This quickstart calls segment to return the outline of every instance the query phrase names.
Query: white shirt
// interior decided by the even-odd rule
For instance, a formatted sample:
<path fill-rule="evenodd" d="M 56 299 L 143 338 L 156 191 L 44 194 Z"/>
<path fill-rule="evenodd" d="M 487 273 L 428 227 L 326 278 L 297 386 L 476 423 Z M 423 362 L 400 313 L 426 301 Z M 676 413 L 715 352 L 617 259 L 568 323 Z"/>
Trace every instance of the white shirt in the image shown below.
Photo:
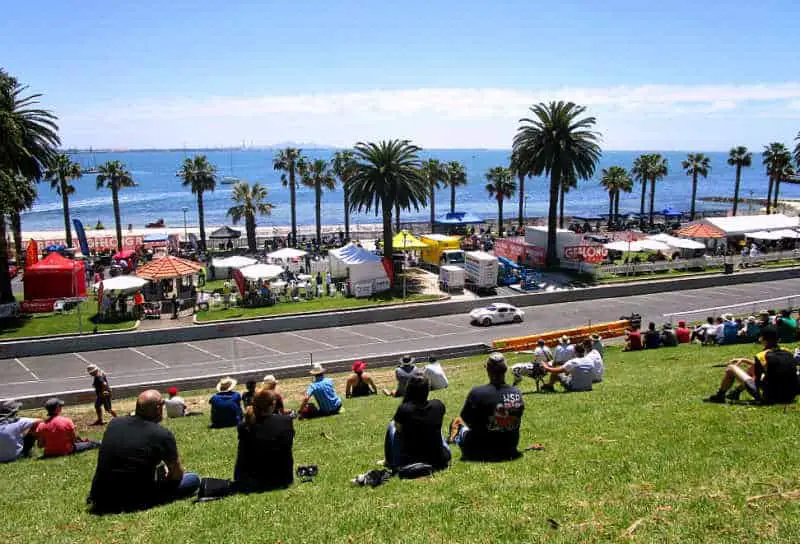
<path fill-rule="evenodd" d="M 165 401 L 165 405 L 168 417 L 173 418 L 184 417 L 186 409 L 185 401 L 179 396 L 175 396 L 170 398 Z"/>
<path fill-rule="evenodd" d="M 36 420 L 32 418 L 21 417 L 10 423 L 4 423 L 0 424 L 0 462 L 7 462 L 15 460 L 21 456 L 23 449 L 23 439 L 26 431 L 33 425 Z"/>
<path fill-rule="evenodd" d="M 555 349 L 554 362 L 558 365 L 562 364 L 566 362 L 575 357 L 575 349 L 573 345 L 569 344 L 565 345 L 560 343 Z"/>
<path fill-rule="evenodd" d="M 550 349 L 546 346 L 537 346 L 533 352 L 533 360 L 536 362 L 549 362 L 553 360 L 553 355 Z"/>
<path fill-rule="evenodd" d="M 601 382 L 603 378 L 604 370 L 604 364 L 602 356 L 595 348 L 586 354 L 584 358 L 593 362 L 594 367 L 594 371 L 593 382 Z"/>
<path fill-rule="evenodd" d="M 438 362 L 427 364 L 424 368 L 424 375 L 429 381 L 431 390 L 438 390 L 447 388 L 449 384 L 448 380 L 440 363 Z"/>
<path fill-rule="evenodd" d="M 588 391 L 592 390 L 592 386 L 595 370 L 594 363 L 585 357 L 581 358 L 574 358 L 565 363 L 562 367 L 570 377 L 569 389 L 573 391 Z"/>

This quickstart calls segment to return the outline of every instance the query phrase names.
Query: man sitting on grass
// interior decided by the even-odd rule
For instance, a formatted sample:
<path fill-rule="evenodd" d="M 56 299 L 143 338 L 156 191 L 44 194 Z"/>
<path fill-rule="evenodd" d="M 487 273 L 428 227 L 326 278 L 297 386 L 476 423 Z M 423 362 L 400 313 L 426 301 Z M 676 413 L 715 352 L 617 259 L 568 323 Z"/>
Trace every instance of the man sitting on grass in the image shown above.
<path fill-rule="evenodd" d="M 14 400 L 1 400 L 0 405 L 0 463 L 8 462 L 29 456 L 36 441 L 36 428 L 41 424 L 41 420 L 36 418 L 18 418 L 18 412 L 22 404 Z"/>
<path fill-rule="evenodd" d="M 690 343 L 692 339 L 692 332 L 686 325 L 686 321 L 682 320 L 678 322 L 678 326 L 675 332 L 677 339 L 680 344 Z"/>
<path fill-rule="evenodd" d="M 665 347 L 676 347 L 678 344 L 678 339 L 676 333 L 673 329 L 671 323 L 664 323 L 660 334 L 661 340 L 661 345 Z"/>
<path fill-rule="evenodd" d="M 585 359 L 592 362 L 593 366 L 594 366 L 593 383 L 597 383 L 602 382 L 604 373 L 604 362 L 601 353 L 593 347 L 594 345 L 591 339 L 588 339 L 583 342 L 583 346 L 585 353 Z"/>
<path fill-rule="evenodd" d="M 787 343 L 796 342 L 797 340 L 797 330 L 798 328 L 797 321 L 791 317 L 791 310 L 785 309 L 780 312 L 780 317 L 776 318 L 777 333 L 781 342 Z"/>
<path fill-rule="evenodd" d="M 194 495 L 199 487 L 200 479 L 196 474 L 185 472 L 180 460 L 174 436 L 171 431 L 159 425 L 163 417 L 163 401 L 159 392 L 155 390 L 146 390 L 137 397 L 135 415 L 116 418 L 109 425 L 104 435 L 99 451 L 96 470 L 88 499 L 94 513 L 109 513 L 144 509 Z"/>
<path fill-rule="evenodd" d="M 325 369 L 318 363 L 314 363 L 309 373 L 314 377 L 312 382 L 309 386 L 299 408 L 298 412 L 300 419 L 308 419 L 328 416 L 338 414 L 342 406 L 342 402 L 340 398 L 336 393 L 332 379 L 324 377 Z M 316 405 L 311 402 L 312 397 L 316 401 Z"/>
<path fill-rule="evenodd" d="M 169 397 L 165 402 L 167 416 L 170 418 L 175 418 L 193 416 L 202 415 L 202 412 L 194 411 L 189 410 L 183 398 L 179 396 L 179 392 L 177 387 L 171 386 L 167 390 Z"/>
<path fill-rule="evenodd" d="M 468 395 L 460 415 L 451 422 L 448 442 L 460 445 L 463 460 L 492 461 L 502 461 L 515 459 L 520 456 L 518 449 L 519 431 L 524 410 L 524 402 L 520 390 L 506 383 L 505 378 L 507 367 L 504 356 L 500 353 L 494 352 L 489 357 L 486 366 L 489 384 L 473 388 Z"/>
<path fill-rule="evenodd" d="M 657 330 L 654 322 L 650 322 L 648 325 L 648 330 L 645 332 L 644 343 L 646 349 L 658 349 L 661 345 L 661 338 Z"/>
<path fill-rule="evenodd" d="M 423 375 L 423 371 L 414 364 L 414 359 L 409 355 L 404 355 L 401 360 L 401 364 L 395 370 L 395 375 L 397 383 L 396 389 L 393 392 L 386 389 L 382 392 L 388 396 L 399 397 L 404 397 L 406 386 L 411 377 L 421 375 Z"/>
<path fill-rule="evenodd" d="M 429 380 L 431 390 L 438 390 L 445 389 L 450 385 L 443 368 L 436 358 L 435 356 L 429 356 L 428 362 L 423 369 L 423 374 Z"/>
<path fill-rule="evenodd" d="M 724 403 L 725 399 L 738 400 L 742 390 L 746 389 L 755 400 L 763 404 L 788 403 L 793 401 L 799 389 L 796 363 L 792 354 L 778 346 L 778 334 L 774 328 L 769 327 L 761 330 L 761 339 L 764 350 L 756 355 L 753 361 L 741 358 L 730 361 L 719 389 L 716 393 L 704 400 L 713 403 Z M 726 392 L 736 383 L 741 384 L 726 396 Z"/>
<path fill-rule="evenodd" d="M 512 366 L 512 373 L 514 377 L 513 385 L 518 386 L 522 381 L 524 377 L 534 378 L 536 376 L 535 369 L 538 363 L 549 363 L 554 360 L 551 350 L 545 344 L 544 340 L 540 339 L 537 342 L 537 347 L 531 352 L 521 352 L 524 353 L 529 353 L 533 355 L 533 361 L 526 363 L 519 363 Z"/>
<path fill-rule="evenodd" d="M 626 342 L 623 351 L 637 351 L 643 349 L 642 338 L 641 334 L 637 326 L 633 325 L 630 329 L 626 330 Z"/>
<path fill-rule="evenodd" d="M 550 375 L 549 383 L 542 386 L 542 391 L 555 391 L 554 387 L 555 383 L 560 382 L 566 391 L 574 392 L 579 391 L 592 391 L 592 385 L 596 377 L 594 360 L 585 357 L 585 350 L 583 345 L 580 344 L 576 346 L 576 357 L 560 366 L 552 366 L 545 364 L 544 368 Z"/>
<path fill-rule="evenodd" d="M 211 406 L 211 428 L 219 428 L 236 427 L 241 421 L 243 417 L 243 412 L 241 404 L 241 395 L 234 389 L 237 383 L 235 379 L 227 377 L 219 381 L 216 388 L 217 392 L 210 398 L 209 403 Z"/>
<path fill-rule="evenodd" d="M 80 453 L 86 451 L 100 447 L 100 442 L 86 439 L 80 439 L 76 433 L 74 422 L 69 418 L 61 415 L 63 404 L 63 400 L 56 398 L 49 398 L 44 405 L 48 416 L 37 428 L 36 432 L 39 446 L 43 451 L 43 457 L 54 457 Z"/>

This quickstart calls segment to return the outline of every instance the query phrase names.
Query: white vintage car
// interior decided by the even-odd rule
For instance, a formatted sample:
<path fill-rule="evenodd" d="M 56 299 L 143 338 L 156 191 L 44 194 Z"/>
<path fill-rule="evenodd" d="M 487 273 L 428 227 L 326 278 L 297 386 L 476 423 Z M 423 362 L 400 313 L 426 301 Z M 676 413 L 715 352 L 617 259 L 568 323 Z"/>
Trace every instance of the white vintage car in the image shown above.
<path fill-rule="evenodd" d="M 514 322 L 512 323 L 521 323 L 524 319 L 524 312 L 521 310 L 507 303 L 495 303 L 483 308 L 476 308 L 469 313 L 471 323 L 484 326 L 490 326 L 494 324 Z"/>

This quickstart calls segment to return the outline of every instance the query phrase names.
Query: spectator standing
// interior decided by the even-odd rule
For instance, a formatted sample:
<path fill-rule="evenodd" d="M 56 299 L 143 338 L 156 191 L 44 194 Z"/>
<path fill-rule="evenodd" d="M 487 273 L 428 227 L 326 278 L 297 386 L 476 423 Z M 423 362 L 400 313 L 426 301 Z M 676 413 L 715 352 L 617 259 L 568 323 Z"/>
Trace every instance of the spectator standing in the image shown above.
<path fill-rule="evenodd" d="M 94 405 L 97 417 L 96 421 L 91 425 L 103 425 L 103 409 L 114 417 L 118 417 L 112 406 L 112 394 L 108 379 L 107 374 L 94 364 L 87 365 L 87 372 L 93 379 L 93 386 L 96 397 Z"/>
<path fill-rule="evenodd" d="M 37 427 L 41 424 L 41 420 L 37 418 L 18 417 L 18 412 L 22 404 L 15 400 L 1 400 L 0 405 L 0 463 L 10 462 L 29 455 L 36 441 L 36 435 Z"/>
<path fill-rule="evenodd" d="M 241 422 L 243 415 L 241 403 L 241 395 L 234 390 L 237 383 L 235 379 L 227 377 L 220 380 L 217 385 L 217 393 L 210 398 L 209 403 L 211 406 L 211 428 L 217 428 L 235 427 Z"/>
<path fill-rule="evenodd" d="M 43 457 L 54 457 L 75 454 L 100 447 L 100 442 L 81 438 L 77 435 L 73 421 L 68 417 L 61 415 L 64 402 L 57 398 L 49 398 L 44 405 L 48 416 L 37 426 L 36 433 L 39 447 L 43 450 Z"/>

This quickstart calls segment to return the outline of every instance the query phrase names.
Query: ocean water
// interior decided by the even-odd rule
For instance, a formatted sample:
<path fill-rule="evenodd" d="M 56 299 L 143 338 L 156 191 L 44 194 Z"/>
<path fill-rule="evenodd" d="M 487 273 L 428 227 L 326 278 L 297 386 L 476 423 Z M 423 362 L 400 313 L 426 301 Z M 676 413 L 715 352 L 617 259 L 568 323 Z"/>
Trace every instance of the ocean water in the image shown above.
<path fill-rule="evenodd" d="M 183 207 L 188 207 L 187 220 L 190 226 L 197 224 L 196 199 L 175 175 L 187 153 L 180 151 L 134 151 L 124 152 L 78 153 L 72 158 L 84 166 L 115 160 L 123 161 L 139 186 L 120 191 L 122 223 L 141 227 L 162 217 L 169 227 L 183 227 Z M 219 176 L 232 175 L 251 182 L 259 181 L 267 186 L 270 200 L 275 206 L 272 216 L 258 217 L 259 227 L 290 224 L 289 191 L 280 184 L 280 173 L 272 169 L 273 149 L 205 152 L 211 162 L 217 165 Z M 484 174 L 493 166 L 507 165 L 509 152 L 500 150 L 425 150 L 423 157 L 434 157 L 444 162 L 461 161 L 467 169 L 468 184 L 457 189 L 457 210 L 472 212 L 482 217 L 496 218 L 498 205 L 486 194 Z M 609 151 L 604 153 L 594 178 L 583 182 L 567 194 L 565 208 L 568 215 L 606 214 L 608 207 L 608 195 L 599 184 L 600 169 L 617 164 L 629 169 L 640 151 Z M 72 217 L 81 219 L 88 227 L 100 220 L 108 229 L 114 225 L 110 190 L 96 190 L 96 175 L 87 174 L 75 182 L 76 190 L 70 201 Z M 669 175 L 656 185 L 656 209 L 671 206 L 679 210 L 689 210 L 692 180 L 679 168 L 686 152 L 664 152 L 669 164 Z M 26 231 L 63 229 L 60 197 L 43 182 L 39 187 L 39 197 L 32 210 L 24 214 L 23 227 Z M 698 196 L 732 196 L 736 170 L 726 164 L 727 153 L 709 153 L 712 169 L 708 178 L 698 180 Z M 231 224 L 225 213 L 231 205 L 231 185 L 218 185 L 217 191 L 204 194 L 206 225 Z M 754 155 L 754 166 L 742 171 L 741 197 L 765 197 L 768 183 L 759 155 Z M 526 216 L 547 216 L 547 180 L 538 178 L 526 181 Z M 343 220 L 342 191 L 338 189 L 323 194 L 322 211 L 323 224 L 340 224 Z M 297 193 L 297 224 L 310 225 L 314 223 L 314 190 L 300 186 Z M 633 193 L 620 195 L 620 212 L 638 211 L 641 187 L 637 183 Z M 449 211 L 449 188 L 436 192 L 436 215 Z M 401 212 L 403 222 L 429 219 L 429 210 Z M 782 184 L 781 196 L 800 198 L 800 185 Z M 310 158 L 330 159 L 334 150 L 311 149 L 303 152 Z M 354 214 L 350 224 L 375 222 L 380 220 L 373 214 Z M 517 217 L 517 197 L 505 203 L 505 217 Z M 697 202 L 697 209 L 719 209 L 729 204 Z M 739 209 L 746 212 L 749 207 L 745 203 Z"/>

